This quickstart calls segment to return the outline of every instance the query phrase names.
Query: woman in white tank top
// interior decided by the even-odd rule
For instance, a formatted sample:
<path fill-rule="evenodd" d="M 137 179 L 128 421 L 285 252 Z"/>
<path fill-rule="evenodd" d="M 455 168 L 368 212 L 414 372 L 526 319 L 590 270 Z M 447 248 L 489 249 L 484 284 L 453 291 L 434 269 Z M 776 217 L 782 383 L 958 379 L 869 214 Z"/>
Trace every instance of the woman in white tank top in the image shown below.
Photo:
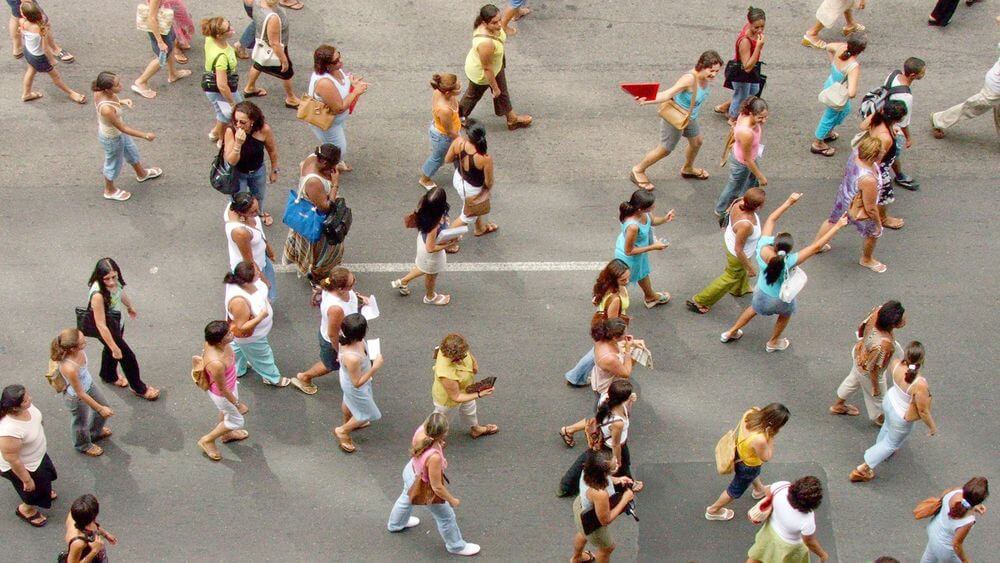
<path fill-rule="evenodd" d="M 856 482 L 864 482 L 872 480 L 875 476 L 874 468 L 898 450 L 909 436 L 917 419 L 923 420 L 928 428 L 928 436 L 934 436 L 937 432 L 937 426 L 931 414 L 931 396 L 926 379 L 918 374 L 924 362 L 924 347 L 920 342 L 914 341 L 907 346 L 903 360 L 895 360 L 891 369 L 894 385 L 886 391 L 882 405 L 886 417 L 874 445 L 865 451 L 863 463 L 851 472 L 850 480 Z"/>
<path fill-rule="evenodd" d="M 98 116 L 99 139 L 103 147 L 104 153 L 103 175 L 104 179 L 104 198 L 117 201 L 127 201 L 131 196 L 130 192 L 116 188 L 114 182 L 120 173 L 123 165 L 126 161 L 134 170 L 137 183 L 159 177 L 164 172 L 158 167 L 147 168 L 141 163 L 139 153 L 132 137 L 138 137 L 151 142 L 156 136 L 152 133 L 139 130 L 126 125 L 121 118 L 121 107 L 133 108 L 132 100 L 118 98 L 122 88 L 119 77 L 111 72 L 105 71 L 98 74 L 91 87 Z"/>
<path fill-rule="evenodd" d="M 357 100 L 367 90 L 368 84 L 343 70 L 342 53 L 331 45 L 321 45 L 314 51 L 314 71 L 311 76 L 308 92 L 309 96 L 323 102 L 336 116 L 331 126 L 325 130 L 310 124 L 309 126 L 314 135 L 320 143 L 330 143 L 340 148 L 342 160 L 347 154 L 347 144 L 344 126 Z M 339 171 L 350 171 L 351 167 L 342 161 L 338 166 Z"/>
<path fill-rule="evenodd" d="M 276 298 L 276 277 L 273 263 L 274 253 L 265 236 L 259 214 L 259 202 L 248 192 L 240 192 L 233 195 L 231 202 L 225 208 L 223 218 L 227 241 L 230 269 L 234 268 L 242 261 L 252 262 L 264 277 L 268 286 L 268 299 L 273 303 Z"/>
<path fill-rule="evenodd" d="M 319 147 L 300 164 L 299 196 L 308 199 L 320 213 L 328 213 L 339 194 L 339 174 L 336 167 L 340 160 L 340 149 L 331 144 L 324 144 Z M 344 244 L 332 244 L 327 237 L 321 237 L 319 241 L 312 243 L 290 228 L 284 245 L 283 258 L 284 263 L 294 263 L 297 267 L 299 276 L 306 276 L 314 287 L 313 299 L 318 299 L 317 283 L 331 274 L 332 269 L 340 263 L 343 255 Z"/>
<path fill-rule="evenodd" d="M 243 377 L 250 366 L 261 377 L 264 384 L 277 387 L 285 387 L 291 383 L 288 378 L 282 377 L 275 363 L 274 356 L 267 337 L 272 327 L 273 319 L 273 311 L 267 297 L 268 288 L 252 262 L 242 261 L 225 278 L 225 295 L 226 317 L 233 325 L 234 340 L 232 344 L 235 356 L 237 377 Z"/>
<path fill-rule="evenodd" d="M 86 100 L 85 96 L 69 88 L 63 81 L 59 72 L 53 66 L 47 51 L 47 46 L 65 62 L 73 62 L 73 57 L 64 51 L 57 49 L 50 35 L 51 32 L 47 18 L 38 5 L 30 2 L 22 2 L 20 6 L 19 32 L 23 42 L 23 49 L 22 54 L 27 66 L 23 82 L 22 101 L 27 102 L 41 98 L 43 93 L 31 90 L 34 78 L 37 73 L 48 74 L 54 85 L 68 95 L 71 100 L 79 104 L 84 104 Z"/>

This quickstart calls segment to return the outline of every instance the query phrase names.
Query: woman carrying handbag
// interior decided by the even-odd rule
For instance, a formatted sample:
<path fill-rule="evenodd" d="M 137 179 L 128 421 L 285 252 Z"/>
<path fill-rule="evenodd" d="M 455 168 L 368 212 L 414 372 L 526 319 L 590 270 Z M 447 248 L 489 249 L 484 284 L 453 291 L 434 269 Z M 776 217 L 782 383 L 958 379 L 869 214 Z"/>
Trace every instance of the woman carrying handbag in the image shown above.
<path fill-rule="evenodd" d="M 309 125 L 309 129 L 320 143 L 334 145 L 340 149 L 341 160 L 337 169 L 341 172 L 348 172 L 353 169 L 344 162 L 347 152 L 347 143 L 345 125 L 357 101 L 367 90 L 369 84 L 343 70 L 342 52 L 332 46 L 323 44 L 314 51 L 314 70 L 311 76 L 307 96 L 299 100 L 310 107 L 300 109 L 299 116 Z M 312 109 L 313 118 L 305 119 L 306 109 Z"/>
<path fill-rule="evenodd" d="M 494 232 L 499 228 L 496 223 L 484 221 L 484 217 L 490 212 L 494 178 L 493 159 L 487 152 L 486 128 L 474 119 L 468 118 L 464 128 L 465 136 L 461 135 L 453 141 L 444 159 L 446 163 L 454 163 L 453 185 L 463 205 L 462 213 L 451 224 L 452 228 L 475 223 L 474 235 L 477 237 Z"/>
<path fill-rule="evenodd" d="M 766 563 L 779 561 L 783 563 L 810 563 L 809 551 L 817 555 L 822 563 L 828 560 L 829 556 L 816 537 L 816 526 L 814 512 L 819 506 L 823 497 L 822 486 L 816 477 L 806 476 L 794 482 L 778 481 L 770 486 L 772 493 L 752 508 L 748 515 L 754 524 L 764 524 L 755 536 L 755 542 L 747 554 L 747 563 Z"/>
<path fill-rule="evenodd" d="M 830 73 L 819 96 L 820 101 L 827 106 L 817 126 L 811 146 L 811 153 L 829 157 L 833 156 L 837 150 L 827 144 L 840 138 L 833 130 L 841 124 L 850 112 L 851 106 L 850 100 L 857 95 L 860 78 L 860 70 L 857 58 L 867 47 L 867 38 L 861 34 L 856 34 L 849 37 L 846 43 L 828 43 L 824 48 L 829 58 L 831 68 Z"/>
<path fill-rule="evenodd" d="M 258 34 L 252 54 L 253 64 L 248 76 L 248 80 L 243 92 L 244 97 L 248 98 L 268 95 L 267 91 L 256 87 L 256 82 L 262 72 L 280 79 L 285 93 L 284 103 L 286 108 L 296 109 L 300 102 L 294 93 L 291 80 L 294 75 L 294 68 L 288 53 L 289 21 L 285 10 L 279 6 L 278 0 L 256 0 L 251 13 Z"/>

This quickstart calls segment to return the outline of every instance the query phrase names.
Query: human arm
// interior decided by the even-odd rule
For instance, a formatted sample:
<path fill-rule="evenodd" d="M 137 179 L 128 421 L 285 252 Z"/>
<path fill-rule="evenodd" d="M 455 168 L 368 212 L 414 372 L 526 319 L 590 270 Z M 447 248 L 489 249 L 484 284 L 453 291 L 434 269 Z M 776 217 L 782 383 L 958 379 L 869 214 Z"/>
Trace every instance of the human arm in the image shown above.
<path fill-rule="evenodd" d="M 155 140 L 155 134 L 142 131 L 131 127 L 125 124 L 114 107 L 110 104 L 103 104 L 100 108 L 101 116 L 114 127 L 123 133 L 131 136 L 141 138 L 150 141 Z"/>
<path fill-rule="evenodd" d="M 622 514 L 627 507 L 628 503 L 634 498 L 634 492 L 630 489 L 626 489 L 622 494 L 621 501 L 614 507 L 610 507 L 610 497 L 606 490 L 598 490 L 588 487 L 585 493 L 594 505 L 595 512 L 599 522 L 602 526 L 606 526 L 613 522 L 618 516 Z"/>
<path fill-rule="evenodd" d="M 446 485 L 444 478 L 441 455 L 435 451 L 428 457 L 425 463 L 427 469 L 429 480 L 429 484 L 436 495 L 444 500 L 453 507 L 459 506 L 460 500 L 451 494 Z M 418 474 L 417 479 L 421 478 Z"/>
<path fill-rule="evenodd" d="M 629 256 L 633 256 L 656 250 L 662 250 L 666 248 L 667 244 L 657 241 L 653 241 L 650 245 L 639 247 L 635 246 L 635 242 L 638 234 L 638 225 L 634 224 L 627 227 L 625 233 L 625 242 L 624 246 L 625 254 Z"/>
<path fill-rule="evenodd" d="M 631 354 L 631 348 L 634 341 L 625 340 L 624 347 L 623 360 L 619 360 L 619 354 L 603 353 L 595 363 L 600 367 L 611 374 L 616 377 L 629 378 L 634 366 Z"/>
<path fill-rule="evenodd" d="M 622 312 L 621 309 L 621 298 L 619 294 L 615 292 L 608 300 L 605 307 L 605 314 L 608 319 L 621 317 Z"/>
<path fill-rule="evenodd" d="M 824 563 L 828 560 L 829 556 L 827 552 L 823 548 L 814 534 L 810 535 L 803 534 L 802 537 L 803 542 L 807 547 L 811 551 L 819 557 L 820 561 Z"/>
<path fill-rule="evenodd" d="M 744 250 L 746 242 L 753 231 L 753 226 L 747 221 L 743 221 L 733 227 L 735 235 L 734 249 L 736 252 L 736 256 L 743 266 L 749 277 L 754 277 L 757 273 L 750 256 L 747 256 Z"/>
<path fill-rule="evenodd" d="M 612 445 L 611 447 L 613 456 L 617 461 L 619 467 L 624 467 L 622 457 L 622 445 L 621 436 L 624 425 L 624 421 L 618 419 L 609 426 Z"/>
<path fill-rule="evenodd" d="M 73 389 L 79 399 L 104 418 L 108 418 L 115 413 L 110 408 L 97 402 L 93 397 L 86 392 L 79 379 L 79 368 L 70 362 L 60 362 L 59 371 Z"/>
<path fill-rule="evenodd" d="M 477 393 L 468 393 L 460 390 L 459 385 L 457 380 L 451 379 L 444 377 L 438 377 L 437 379 L 444 389 L 451 400 L 460 403 L 465 403 L 473 401 L 477 399 L 489 396 L 493 394 L 494 388 L 485 389 Z"/>
<path fill-rule="evenodd" d="M 802 194 L 796 192 L 789 195 L 787 199 L 767 217 L 761 234 L 766 237 L 773 236 L 776 227 L 776 223 L 787 210 L 797 203 Z"/>
<path fill-rule="evenodd" d="M 347 370 L 353 386 L 359 388 L 372 379 L 377 371 L 383 366 L 383 360 L 381 354 L 372 361 L 371 367 L 366 373 L 361 373 L 361 361 L 357 356 L 351 355 L 349 356 L 345 355 L 341 360 L 342 364 Z"/>
<path fill-rule="evenodd" d="M 67 563 L 91 563 L 94 559 L 100 555 L 104 547 L 104 543 L 101 537 L 95 537 L 94 541 L 87 541 L 84 539 L 74 539 L 69 545 L 68 550 Z M 88 555 L 84 557 L 81 557 L 83 550 L 88 547 L 90 548 Z"/>
<path fill-rule="evenodd" d="M 452 131 L 454 124 L 453 116 L 456 112 L 448 106 L 440 105 L 442 106 L 436 106 L 433 110 L 433 114 L 445 129 L 444 134 L 450 138 L 455 139 L 459 135 L 461 126 L 460 125 Z"/>
<path fill-rule="evenodd" d="M 671 99 L 677 94 L 684 90 L 688 90 L 693 92 L 694 78 L 690 73 L 686 73 L 674 83 L 675 84 L 666 90 L 659 91 L 655 97 L 651 99 L 641 99 L 637 98 L 639 105 L 659 104 Z"/>
<path fill-rule="evenodd" d="M 235 165 L 240 159 L 241 150 L 247 136 L 246 132 L 241 128 L 235 128 L 227 127 L 224 133 L 224 149 L 223 153 L 224 159 L 229 165 Z"/>
<path fill-rule="evenodd" d="M 482 41 L 476 48 L 485 76 L 490 86 L 491 91 L 494 97 L 501 95 L 501 90 L 497 81 L 494 69 L 492 67 L 492 58 L 495 52 L 495 48 L 494 41 Z"/>
<path fill-rule="evenodd" d="M 241 255 L 242 261 L 248 262 L 254 265 L 255 269 L 260 270 L 254 260 L 251 243 L 253 237 L 251 231 L 245 227 L 239 227 L 232 230 L 230 236 L 231 240 L 235 243 Z"/>
<path fill-rule="evenodd" d="M 276 181 L 279 170 L 278 157 L 278 152 L 276 138 L 270 125 L 265 124 L 261 131 L 264 135 L 264 142 L 266 151 L 270 161 L 270 171 L 268 180 L 271 184 Z"/>
<path fill-rule="evenodd" d="M 441 228 L 440 225 L 434 227 L 431 231 L 426 234 L 425 247 L 428 253 L 438 252 L 456 244 L 459 239 L 450 239 L 446 242 L 442 244 L 437 244 L 437 237 Z"/>
<path fill-rule="evenodd" d="M 99 523 L 95 521 L 95 524 L 97 528 L 97 532 L 102 536 L 112 545 L 116 545 L 118 542 L 117 537 L 103 528 Z"/>
<path fill-rule="evenodd" d="M 755 47 L 751 50 L 751 42 L 745 35 L 738 45 L 739 58 L 745 72 L 749 72 L 753 71 L 760 58 L 761 51 L 765 41 L 763 32 L 761 33 L 757 40 Z"/>
<path fill-rule="evenodd" d="M 114 359 L 122 359 L 122 352 L 113 337 L 112 333 L 107 325 L 107 321 L 104 296 L 98 291 L 93 294 L 90 301 L 91 309 L 93 313 L 96 327 L 100 335 L 101 339 L 111 351 Z"/>
<path fill-rule="evenodd" d="M 912 140 L 911 139 L 908 125 L 900 128 L 905 140 L 905 148 L 907 149 L 911 148 L 912 144 Z"/>
<path fill-rule="evenodd" d="M 762 461 L 767 462 L 773 457 L 773 443 L 772 438 L 769 438 L 765 435 L 757 435 L 751 442 L 751 446 Z"/>
<path fill-rule="evenodd" d="M 952 542 L 952 546 L 956 556 L 959 558 L 962 563 L 967 563 L 970 561 L 964 551 L 963 543 L 972 527 L 975 522 L 971 522 L 959 528 L 955 532 Z"/>
<path fill-rule="evenodd" d="M 740 145 L 742 152 L 745 157 L 747 167 L 757 180 L 760 187 L 766 187 L 768 183 L 767 179 L 759 168 L 756 161 L 758 155 L 754 153 L 752 145 L 754 136 L 752 131 L 747 128 L 742 128 L 735 133 L 735 139 Z"/>
<path fill-rule="evenodd" d="M 328 308 L 327 315 L 327 324 L 328 328 L 326 337 L 327 336 L 334 350 L 339 351 L 340 344 L 339 341 L 339 337 L 341 325 L 345 316 L 343 309 L 338 306 L 332 306 Z"/>
<path fill-rule="evenodd" d="M 157 17 L 161 4 L 161 0 L 148 0 L 148 5 L 147 26 L 149 30 L 153 30 L 153 36 L 157 44 L 158 48 L 161 52 L 166 52 L 169 48 L 163 37 L 168 34 L 170 30 L 165 33 L 160 28 Z"/>
<path fill-rule="evenodd" d="M 854 98 L 857 94 L 860 81 L 860 65 L 856 63 L 848 73 L 847 78 L 847 82 L 848 98 Z"/>
<path fill-rule="evenodd" d="M 11 467 L 12 472 L 22 481 L 24 493 L 32 492 L 35 488 L 35 484 L 29 472 L 21 460 L 20 455 L 22 444 L 22 439 L 11 436 L 2 436 L 0 439 L 0 454 L 3 458 Z"/>
<path fill-rule="evenodd" d="M 658 226 L 671 221 L 674 220 L 676 213 L 674 209 L 670 209 L 668 212 L 661 216 L 650 215 L 651 224 L 654 226 Z"/>
<path fill-rule="evenodd" d="M 281 25 L 280 16 L 275 13 L 275 17 L 267 17 L 265 25 L 266 29 L 267 43 L 273 50 L 280 62 L 280 68 L 281 72 L 285 72 L 288 68 L 290 63 L 285 52 L 285 47 L 281 41 Z"/>
<path fill-rule="evenodd" d="M 317 210 L 325 214 L 329 213 L 333 202 L 336 198 L 339 190 L 339 172 L 335 172 L 331 183 L 331 189 L 328 195 L 326 192 L 322 182 L 316 177 L 311 177 L 306 180 L 304 186 L 304 193 L 311 203 L 317 207 Z"/>
<path fill-rule="evenodd" d="M 493 157 L 486 155 L 483 156 L 484 184 L 484 191 L 490 190 L 493 188 L 494 178 L 494 166 Z"/>
<path fill-rule="evenodd" d="M 883 227 L 882 223 L 881 214 L 878 209 L 877 200 L 879 191 L 877 181 L 873 175 L 866 175 L 858 181 L 858 188 L 861 194 L 862 202 L 865 211 L 869 218 L 877 223 L 878 227 L 878 232 L 881 233 Z"/>
<path fill-rule="evenodd" d="M 452 163 L 461 156 L 461 152 L 464 146 L 464 139 L 461 137 L 456 137 L 452 142 L 446 154 L 444 159 L 446 163 Z"/>
<path fill-rule="evenodd" d="M 798 252 L 796 265 L 800 265 L 813 256 L 819 253 L 823 246 L 829 242 L 835 236 L 837 232 L 847 224 L 847 219 L 846 215 L 839 219 L 827 232 L 812 242 L 809 246 Z"/>
<path fill-rule="evenodd" d="M 130 298 L 123 288 L 121 295 L 121 299 L 122 303 L 125 307 L 129 317 L 134 319 L 137 317 L 137 313 Z"/>
<path fill-rule="evenodd" d="M 920 382 L 916 387 L 913 393 L 913 398 L 918 415 L 928 428 L 928 436 L 933 436 L 937 434 L 938 429 L 931 413 L 931 396 L 925 382 Z"/>
<path fill-rule="evenodd" d="M 253 316 L 249 305 L 243 297 L 232 298 L 228 305 L 228 310 L 232 318 L 231 325 L 234 335 L 240 337 L 248 337 L 252 335 L 255 329 L 269 314 L 267 308 L 263 308 L 259 315 Z"/>
<path fill-rule="evenodd" d="M 228 84 L 228 67 L 221 67 L 215 66 L 214 71 L 218 93 L 224 97 L 227 103 L 231 106 L 235 106 L 237 103 L 233 97 L 233 93 Z M 228 57 L 224 55 L 222 58 L 228 62 Z"/>
<path fill-rule="evenodd" d="M 228 389 L 225 379 L 225 367 L 222 361 L 214 360 L 207 363 L 204 368 L 209 377 L 214 384 L 215 388 L 219 391 L 219 395 L 223 397 L 233 405 L 239 408 L 241 404 L 231 390 Z"/>

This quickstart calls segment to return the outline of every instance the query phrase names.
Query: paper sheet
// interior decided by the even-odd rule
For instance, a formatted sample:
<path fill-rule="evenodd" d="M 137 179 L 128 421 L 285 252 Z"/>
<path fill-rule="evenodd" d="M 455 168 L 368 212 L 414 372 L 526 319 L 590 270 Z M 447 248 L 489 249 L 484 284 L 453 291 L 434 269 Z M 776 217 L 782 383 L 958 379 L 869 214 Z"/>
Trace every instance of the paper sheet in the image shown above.
<path fill-rule="evenodd" d="M 468 233 L 469 229 L 467 225 L 463 225 L 455 228 L 442 229 L 438 234 L 437 239 L 437 243 L 442 243 L 456 239 L 460 236 Z"/>
<path fill-rule="evenodd" d="M 366 344 L 369 358 L 374 359 L 381 355 L 380 338 L 375 338 L 373 339 L 367 339 Z"/>
<path fill-rule="evenodd" d="M 380 314 L 376 299 L 374 295 L 370 295 L 368 298 L 368 305 L 363 306 L 360 311 L 364 318 L 369 321 L 378 318 Z"/>

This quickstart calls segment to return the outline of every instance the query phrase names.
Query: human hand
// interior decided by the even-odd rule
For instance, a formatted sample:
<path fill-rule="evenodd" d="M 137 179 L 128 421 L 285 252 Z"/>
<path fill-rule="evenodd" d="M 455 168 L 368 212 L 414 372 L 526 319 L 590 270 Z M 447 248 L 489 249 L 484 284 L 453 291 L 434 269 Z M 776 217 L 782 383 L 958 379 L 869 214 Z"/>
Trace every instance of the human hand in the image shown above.
<path fill-rule="evenodd" d="M 765 41 L 765 35 L 763 31 L 758 35 L 757 41 L 758 49 L 762 49 L 763 45 Z"/>
<path fill-rule="evenodd" d="M 668 246 L 669 245 L 661 240 L 657 240 L 657 241 L 651 244 L 650 247 L 653 250 L 663 250 L 667 248 Z"/>
<path fill-rule="evenodd" d="M 847 225 L 848 223 L 848 217 L 846 213 L 836 222 L 835 227 L 837 228 L 841 228 Z M 881 234 L 881 225 L 879 228 L 879 234 Z"/>
<path fill-rule="evenodd" d="M 121 359 L 123 355 L 121 349 L 116 346 L 116 347 L 112 348 L 111 353 L 112 351 L 112 357 L 117 360 Z"/>
<path fill-rule="evenodd" d="M 268 317 L 270 313 L 271 312 L 267 309 L 269 308 L 264 308 L 256 317 L 261 319 L 262 320 Z"/>
<path fill-rule="evenodd" d="M 107 419 L 111 417 L 115 414 L 113 410 L 106 406 L 102 406 L 98 411 L 101 417 Z"/>
<path fill-rule="evenodd" d="M 137 318 L 137 312 L 134 307 L 129 306 L 128 308 L 127 306 L 127 312 L 130 318 L 134 319 Z"/>
<path fill-rule="evenodd" d="M 97 535 L 93 541 L 88 542 L 90 547 L 93 552 L 100 552 L 104 547 L 104 542 L 101 536 Z"/>
<path fill-rule="evenodd" d="M 268 183 L 272 183 L 272 184 L 276 181 L 278 176 L 278 172 L 276 170 L 272 168 L 268 176 Z"/>
<path fill-rule="evenodd" d="M 665 222 L 669 222 L 675 219 L 676 213 L 675 209 L 671 209 L 666 213 L 665 217 L 664 215 Z"/>
<path fill-rule="evenodd" d="M 744 268 L 746 272 L 749 277 L 754 277 L 758 274 L 757 273 L 756 269 L 752 266 L 748 266 Z"/>
<path fill-rule="evenodd" d="M 937 434 L 937 430 L 935 429 L 929 429 L 927 433 L 928 438 L 929 437 L 932 437 L 936 435 Z"/>
<path fill-rule="evenodd" d="M 987 509 L 985 505 L 981 504 L 976 506 L 972 509 L 972 510 L 978 514 L 980 515 L 984 515 L 986 513 Z"/>
<path fill-rule="evenodd" d="M 117 545 L 118 541 L 116 537 L 112 534 L 106 531 L 102 530 L 101 529 L 101 533 L 108 542 L 112 545 Z"/>
<path fill-rule="evenodd" d="M 33 479 L 29 477 L 30 478 L 22 483 L 24 493 L 28 493 L 35 491 L 35 483 Z"/>
<path fill-rule="evenodd" d="M 762 176 L 760 176 L 759 178 L 758 176 L 758 181 L 759 187 L 765 187 L 768 185 L 768 181 L 766 177 Z"/>
<path fill-rule="evenodd" d="M 281 62 L 280 71 L 281 73 L 285 73 L 288 70 L 289 62 L 287 59 Z"/>
<path fill-rule="evenodd" d="M 494 393 L 494 388 L 490 387 L 479 392 L 478 395 L 481 398 L 485 397 L 490 396 Z"/>
<path fill-rule="evenodd" d="M 452 497 L 452 498 L 448 500 L 448 502 L 453 508 L 457 508 L 460 504 L 460 499 L 456 498 L 457 497 Z"/>
<path fill-rule="evenodd" d="M 241 415 L 246 414 L 249 410 L 249 406 L 242 402 L 238 402 L 236 406 L 238 411 Z"/>
<path fill-rule="evenodd" d="M 912 145 L 912 139 L 910 138 L 906 138 L 905 141 L 905 147 L 906 149 L 910 149 Z"/>
<path fill-rule="evenodd" d="M 498 86 L 490 85 L 491 92 L 494 98 L 500 96 L 502 92 Z"/>
<path fill-rule="evenodd" d="M 371 369 L 377 369 L 381 368 L 384 364 L 384 360 L 382 355 L 380 354 L 373 360 L 372 361 L 372 365 Z"/>
<path fill-rule="evenodd" d="M 246 139 L 247 135 L 245 130 L 241 128 L 237 127 L 235 133 L 235 139 L 237 146 L 242 146 Z"/>
<path fill-rule="evenodd" d="M 148 141 L 152 142 L 156 137 L 154 133 L 148 132 L 143 135 L 143 138 Z"/>
<path fill-rule="evenodd" d="M 634 499 L 635 495 L 635 492 L 631 489 L 626 489 L 622 494 L 622 499 L 624 502 L 628 502 Z"/>
<path fill-rule="evenodd" d="M 164 52 L 168 51 L 169 49 L 168 45 L 167 44 L 162 38 L 162 36 L 157 35 L 156 40 L 159 51 Z"/>
<path fill-rule="evenodd" d="M 619 483 L 623 485 L 630 486 L 634 483 L 634 480 L 629 477 L 625 476 L 620 478 Z"/>
<path fill-rule="evenodd" d="M 798 202 L 802 195 L 802 193 L 796 192 L 792 192 L 794 193 L 790 194 L 787 200 L 790 205 L 793 205 Z"/>
<path fill-rule="evenodd" d="M 130 109 L 134 107 L 134 102 L 130 99 L 119 99 L 119 102 L 124 106 Z"/>

